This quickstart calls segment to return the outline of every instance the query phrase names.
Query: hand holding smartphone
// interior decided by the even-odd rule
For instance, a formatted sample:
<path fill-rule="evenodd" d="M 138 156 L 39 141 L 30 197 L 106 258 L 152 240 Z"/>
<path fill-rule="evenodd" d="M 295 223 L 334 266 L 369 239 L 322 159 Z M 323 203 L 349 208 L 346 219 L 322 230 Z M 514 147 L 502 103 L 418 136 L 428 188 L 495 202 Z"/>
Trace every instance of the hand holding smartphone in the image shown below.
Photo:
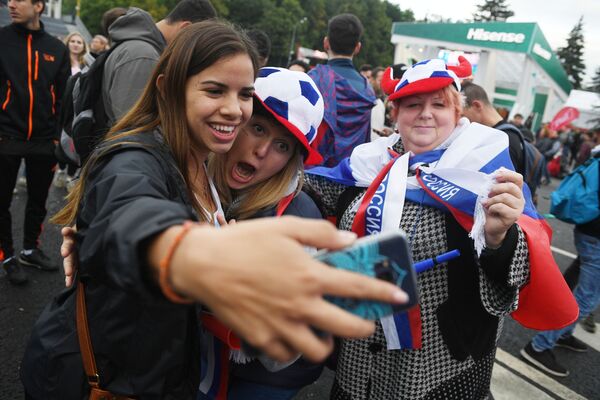
<path fill-rule="evenodd" d="M 316 252 L 315 258 L 333 267 L 343 269 L 388 281 L 395 284 L 408 294 L 409 298 L 408 303 L 396 305 L 367 300 L 327 296 L 327 300 L 348 311 L 363 318 L 373 320 L 411 308 L 419 302 L 415 273 L 406 238 L 403 232 L 399 231 L 370 236 L 359 239 L 351 246 L 341 250 Z"/>

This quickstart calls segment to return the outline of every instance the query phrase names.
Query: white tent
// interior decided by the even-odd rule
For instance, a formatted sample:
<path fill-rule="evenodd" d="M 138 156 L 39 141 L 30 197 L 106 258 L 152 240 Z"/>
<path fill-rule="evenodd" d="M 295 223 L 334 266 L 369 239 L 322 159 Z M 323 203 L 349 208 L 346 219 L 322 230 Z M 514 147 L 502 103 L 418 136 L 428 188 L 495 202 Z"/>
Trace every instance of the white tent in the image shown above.
<path fill-rule="evenodd" d="M 592 128 L 599 123 L 592 121 L 595 119 L 600 119 L 600 96 L 598 93 L 579 90 L 572 90 L 570 93 L 565 105 L 576 108 L 580 114 L 579 118 L 570 123 L 576 127 L 588 129 Z"/>

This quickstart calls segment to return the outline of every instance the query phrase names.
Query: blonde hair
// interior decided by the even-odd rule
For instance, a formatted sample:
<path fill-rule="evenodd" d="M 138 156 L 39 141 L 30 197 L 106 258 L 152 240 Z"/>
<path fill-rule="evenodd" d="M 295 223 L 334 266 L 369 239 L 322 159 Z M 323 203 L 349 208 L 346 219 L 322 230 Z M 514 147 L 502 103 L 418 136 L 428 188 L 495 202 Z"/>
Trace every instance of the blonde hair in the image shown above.
<path fill-rule="evenodd" d="M 293 193 L 298 194 L 302 188 L 304 180 L 303 157 L 300 146 L 296 146 L 296 151 L 281 170 L 266 180 L 241 191 L 234 193 L 228 185 L 226 176 L 228 172 L 225 166 L 227 154 L 210 154 L 208 162 L 208 173 L 212 176 L 227 217 L 243 220 L 252 217 L 260 211 L 277 205 L 286 194 L 297 175 L 298 181 Z"/>
<path fill-rule="evenodd" d="M 70 32 L 72 33 L 68 34 L 64 40 L 64 43 L 69 51 L 69 55 L 71 52 L 69 46 L 69 42 L 71 38 L 75 36 L 79 36 L 81 38 L 83 45 L 83 49 L 81 53 L 77 55 L 77 57 L 79 65 L 83 67 L 84 66 L 88 64 L 85 61 L 85 56 L 88 52 L 88 46 L 85 40 L 82 35 L 78 32 Z"/>
<path fill-rule="evenodd" d="M 70 224 L 74 222 L 84 193 L 86 179 L 93 166 L 107 153 L 115 148 L 131 142 L 120 141 L 144 132 L 150 132 L 160 126 L 166 143 L 172 153 L 186 186 L 189 198 L 200 215 L 204 215 L 201 210 L 205 208 L 193 194 L 191 187 L 192 178 L 188 172 L 189 165 L 195 161 L 190 150 L 192 146 L 187 124 L 186 111 L 185 89 L 188 79 L 221 60 L 240 54 L 247 54 L 252 62 L 255 77 L 258 70 L 257 56 L 252 43 L 246 36 L 228 23 L 212 20 L 193 24 L 181 30 L 176 37 L 164 51 L 147 83 L 143 92 L 136 104 L 117 122 L 107 134 L 101 151 L 95 151 L 85 163 L 79 180 L 67 197 L 67 205 L 52 218 L 52 222 L 59 224 Z M 164 83 L 159 91 L 156 85 L 157 80 L 162 74 Z"/>

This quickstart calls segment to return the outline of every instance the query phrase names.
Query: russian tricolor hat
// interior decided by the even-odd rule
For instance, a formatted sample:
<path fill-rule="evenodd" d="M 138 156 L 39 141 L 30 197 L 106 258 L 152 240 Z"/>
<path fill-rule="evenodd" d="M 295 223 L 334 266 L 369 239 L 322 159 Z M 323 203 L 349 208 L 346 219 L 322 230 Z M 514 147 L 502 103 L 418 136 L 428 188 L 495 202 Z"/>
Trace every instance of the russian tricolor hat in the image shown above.
<path fill-rule="evenodd" d="M 459 56 L 459 65 L 455 66 L 450 66 L 440 59 L 433 59 L 425 60 L 415 64 L 406 70 L 401 77 L 394 77 L 392 68 L 388 67 L 385 71 L 382 80 L 381 85 L 385 92 L 389 95 L 388 100 L 395 100 L 404 97 L 417 94 L 434 92 L 453 84 L 459 92 L 461 87 L 459 79 L 469 77 L 472 72 L 471 65 L 465 57 Z"/>
<path fill-rule="evenodd" d="M 289 131 L 303 146 L 306 152 L 305 164 L 318 164 L 322 162 L 322 158 L 316 149 L 312 148 L 311 144 L 317 136 L 317 131 L 323 119 L 324 111 L 324 102 L 322 96 L 314 82 L 305 72 L 291 71 L 284 68 L 266 67 L 260 69 L 255 84 L 255 97 L 269 113 Z"/>

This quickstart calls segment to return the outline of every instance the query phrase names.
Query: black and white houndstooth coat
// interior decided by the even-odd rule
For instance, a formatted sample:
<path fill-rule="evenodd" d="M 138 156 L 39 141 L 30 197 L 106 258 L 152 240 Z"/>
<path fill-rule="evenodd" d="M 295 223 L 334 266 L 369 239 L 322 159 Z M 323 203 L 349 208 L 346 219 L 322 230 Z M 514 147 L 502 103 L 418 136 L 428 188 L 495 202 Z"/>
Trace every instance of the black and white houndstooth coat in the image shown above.
<path fill-rule="evenodd" d="M 406 201 L 400 226 L 408 235 L 414 261 L 426 259 L 454 248 L 460 248 L 462 256 L 453 262 L 441 264 L 418 276 L 422 326 L 422 349 L 387 350 L 382 327 L 378 321 L 375 334 L 364 340 L 342 340 L 331 399 L 337 400 L 450 399 L 487 399 L 496 349 L 496 342 L 502 328 L 502 318 L 517 308 L 519 288 L 527 282 L 529 273 L 528 250 L 524 234 L 516 225 L 510 229 L 502 246 L 499 250 L 486 251 L 478 258 L 474 252 L 468 234 L 448 215 L 437 209 Z M 328 214 L 334 215 L 339 196 L 347 187 L 321 177 L 307 175 L 307 184 L 318 193 Z M 362 199 L 363 189 L 355 197 L 339 219 L 340 229 L 350 230 L 355 213 L 352 208 Z"/>

